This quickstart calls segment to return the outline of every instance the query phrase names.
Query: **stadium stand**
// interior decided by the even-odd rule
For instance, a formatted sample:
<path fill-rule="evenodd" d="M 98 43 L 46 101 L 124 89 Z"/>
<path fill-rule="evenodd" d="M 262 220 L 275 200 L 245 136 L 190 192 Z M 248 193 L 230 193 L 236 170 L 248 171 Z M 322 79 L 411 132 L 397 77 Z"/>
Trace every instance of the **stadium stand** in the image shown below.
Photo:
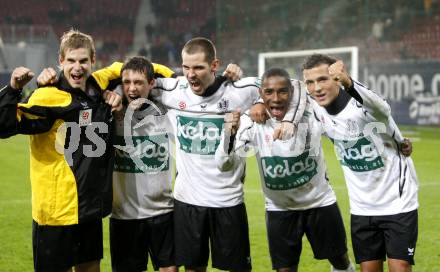
<path fill-rule="evenodd" d="M 67 29 L 74 27 L 93 35 L 96 43 L 100 66 L 108 64 L 114 59 L 124 59 L 127 54 L 139 53 L 157 61 L 173 67 L 178 67 L 180 56 L 179 48 L 190 38 L 196 36 L 206 36 L 217 43 L 219 56 L 226 62 L 238 62 L 250 73 L 255 73 L 257 54 L 264 51 L 282 51 L 357 45 L 362 52 L 361 61 L 369 62 L 396 61 L 400 59 L 425 59 L 440 58 L 440 4 L 436 1 L 407 1 L 399 0 L 391 2 L 376 0 L 362 2 L 356 1 L 336 1 L 332 6 L 321 0 L 312 1 L 298 0 L 293 5 L 291 1 L 284 0 L 269 2 L 261 0 L 223 1 L 207 0 L 203 1 L 189 0 L 176 0 L 158 1 L 140 0 L 112 1 L 99 0 L 87 2 L 78 0 L 59 1 L 53 0 L 28 0 L 26 5 L 33 8 L 24 8 L 20 1 L 4 1 L 0 10 L 0 33 L 4 42 L 32 42 L 47 39 L 52 30 L 57 38 Z M 141 28 L 146 36 L 145 46 L 134 45 L 135 28 L 136 20 L 140 6 L 145 1 L 156 18 Z"/>
<path fill-rule="evenodd" d="M 52 28 L 56 36 L 60 37 L 62 33 L 72 27 L 93 35 L 95 40 L 100 64 L 103 65 L 107 64 L 113 59 L 123 59 L 131 48 L 134 32 L 133 34 L 134 25 L 140 0 L 110 1 L 101 0 L 89 1 L 70 0 L 66 1 L 44 0 L 46 1 L 28 0 L 26 6 L 33 8 L 23 8 L 23 4 L 19 1 L 3 1 L 0 11 L 0 25 L 5 26 L 14 26 L 14 28 L 8 27 L 2 27 L 1 36 L 5 42 L 11 41 L 14 42 L 24 38 L 22 36 L 31 35 L 36 38 L 45 36 L 48 28 Z M 32 32 L 30 32 L 28 26 L 32 26 Z"/>

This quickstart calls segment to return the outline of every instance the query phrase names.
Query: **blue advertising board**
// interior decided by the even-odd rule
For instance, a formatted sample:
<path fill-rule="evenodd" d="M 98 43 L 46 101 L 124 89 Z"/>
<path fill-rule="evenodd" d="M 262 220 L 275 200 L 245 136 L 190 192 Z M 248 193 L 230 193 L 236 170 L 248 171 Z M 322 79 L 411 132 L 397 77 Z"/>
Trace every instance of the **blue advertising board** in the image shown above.
<path fill-rule="evenodd" d="M 397 62 L 399 63 L 368 64 L 361 68 L 360 77 L 362 82 L 366 84 L 369 88 L 377 92 L 391 105 L 393 117 L 398 124 L 440 125 L 440 62 Z"/>

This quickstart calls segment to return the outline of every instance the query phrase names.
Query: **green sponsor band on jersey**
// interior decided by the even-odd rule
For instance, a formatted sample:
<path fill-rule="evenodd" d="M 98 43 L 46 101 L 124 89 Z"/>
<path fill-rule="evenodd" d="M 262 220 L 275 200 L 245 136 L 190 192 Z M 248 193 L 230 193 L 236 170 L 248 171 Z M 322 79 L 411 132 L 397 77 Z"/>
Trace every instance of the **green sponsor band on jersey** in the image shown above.
<path fill-rule="evenodd" d="M 317 163 L 314 157 L 310 157 L 308 152 L 307 152 L 295 157 L 281 157 L 277 156 L 267 157 L 262 157 L 261 162 L 265 185 L 268 188 L 274 190 L 287 190 L 301 186 L 309 182 L 317 173 Z"/>
<path fill-rule="evenodd" d="M 187 153 L 205 155 L 214 155 L 221 139 L 221 134 L 224 122 L 224 118 L 199 118 L 183 116 L 177 116 L 177 134 L 180 146 L 180 149 Z"/>
<path fill-rule="evenodd" d="M 165 171 L 169 170 L 169 143 L 167 134 L 159 134 L 161 135 L 143 136 L 131 136 L 134 147 L 133 152 L 129 153 L 119 149 L 115 149 L 115 157 L 114 170 L 118 172 L 131 173 L 143 173 Z M 123 146 L 127 144 L 123 136 L 115 136 L 115 145 L 119 145 Z"/>
<path fill-rule="evenodd" d="M 335 147 L 337 156 L 340 161 L 342 165 L 346 166 L 352 170 L 352 171 L 359 172 L 371 171 L 380 168 L 384 166 L 383 160 L 378 151 L 377 147 L 366 137 L 362 137 L 355 140 L 338 140 L 332 139 Z"/>

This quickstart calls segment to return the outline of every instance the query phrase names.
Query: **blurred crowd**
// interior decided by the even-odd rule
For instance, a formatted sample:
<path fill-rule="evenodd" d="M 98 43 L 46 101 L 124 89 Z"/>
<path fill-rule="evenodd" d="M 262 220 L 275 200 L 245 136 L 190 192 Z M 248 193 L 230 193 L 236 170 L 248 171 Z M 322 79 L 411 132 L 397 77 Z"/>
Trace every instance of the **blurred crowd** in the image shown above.
<path fill-rule="evenodd" d="M 140 46 L 134 45 L 135 25 L 141 0 L 113 1 L 98 0 L 89 2 L 74 0 L 61 1 L 49 0 L 42 1 L 26 0 L 26 6 L 33 8 L 24 9 L 22 3 L 12 1 L 4 2 L 4 6 L 0 11 L 1 38 L 7 42 L 11 29 L 4 26 L 15 26 L 32 25 L 36 30 L 39 25 L 50 25 L 58 37 L 69 28 L 73 27 L 92 35 L 95 39 L 100 64 L 105 65 L 115 59 L 123 59 L 129 54 L 138 54 L 148 57 L 157 62 L 174 67 L 179 66 L 180 56 L 177 48 L 181 48 L 186 41 L 195 36 L 203 36 L 209 38 L 218 44 L 219 55 L 227 62 L 237 62 L 246 67 L 255 67 L 258 52 L 267 51 L 281 51 L 311 49 L 356 45 L 360 47 L 362 60 L 366 62 L 385 61 L 397 61 L 401 59 L 425 59 L 440 58 L 440 12 L 440 0 L 427 0 L 407 1 L 403 0 L 387 1 L 376 0 L 334 1 L 329 5 L 327 1 L 319 0 L 310 1 L 302 0 L 294 1 L 282 0 L 270 2 L 261 0 L 223 1 L 207 0 L 203 1 L 185 0 L 150 1 L 151 12 L 155 17 L 154 23 L 148 22 L 143 28 L 147 41 Z M 90 16 L 79 16 L 86 13 Z"/>

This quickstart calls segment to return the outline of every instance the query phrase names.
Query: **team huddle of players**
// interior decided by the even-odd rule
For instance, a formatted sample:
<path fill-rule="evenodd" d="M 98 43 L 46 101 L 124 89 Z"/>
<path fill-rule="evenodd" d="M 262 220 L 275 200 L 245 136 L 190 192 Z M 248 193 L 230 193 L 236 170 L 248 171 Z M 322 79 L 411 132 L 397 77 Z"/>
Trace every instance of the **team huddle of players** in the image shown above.
<path fill-rule="evenodd" d="M 251 271 L 249 235 L 243 188 L 246 157 L 256 153 L 266 210 L 266 224 L 272 268 L 278 271 L 297 271 L 302 245 L 302 236 L 306 234 L 316 259 L 328 259 L 334 271 L 356 271 L 348 256 L 345 230 L 334 192 L 329 182 L 321 142 L 322 133 L 333 142 L 348 187 L 351 217 L 351 233 L 354 256 L 362 271 L 383 271 L 383 261 L 387 258 L 390 271 L 410 271 L 413 264 L 417 235 L 417 177 L 410 155 L 412 146 L 402 135 L 391 115 L 390 106 L 375 93 L 350 77 L 341 61 L 325 55 L 313 55 L 305 59 L 302 69 L 303 81 L 292 79 L 285 70 L 277 68 L 268 69 L 261 78 L 249 77 L 240 79 L 242 71 L 235 65 L 229 65 L 221 77 L 216 75 L 220 64 L 213 43 L 205 38 L 193 38 L 182 48 L 182 67 L 184 76 L 177 76 L 168 68 L 136 56 L 92 73 L 95 53 L 92 37 L 72 29 L 61 38 L 59 61 L 61 74 L 46 68 L 38 78 L 39 88 L 21 103 L 21 90 L 34 74 L 23 66 L 13 71 L 10 84 L 0 91 L 0 138 L 23 134 L 30 134 L 34 271 L 98 271 L 103 254 L 102 219 L 110 214 L 110 244 L 112 271 L 145 271 L 149 255 L 154 268 L 160 271 L 177 271 L 180 265 L 187 271 L 206 271 L 210 253 L 213 268 L 232 271 Z M 172 155 L 175 155 L 175 184 L 172 188 Z M 119 83 L 123 91 L 110 91 Z"/>

